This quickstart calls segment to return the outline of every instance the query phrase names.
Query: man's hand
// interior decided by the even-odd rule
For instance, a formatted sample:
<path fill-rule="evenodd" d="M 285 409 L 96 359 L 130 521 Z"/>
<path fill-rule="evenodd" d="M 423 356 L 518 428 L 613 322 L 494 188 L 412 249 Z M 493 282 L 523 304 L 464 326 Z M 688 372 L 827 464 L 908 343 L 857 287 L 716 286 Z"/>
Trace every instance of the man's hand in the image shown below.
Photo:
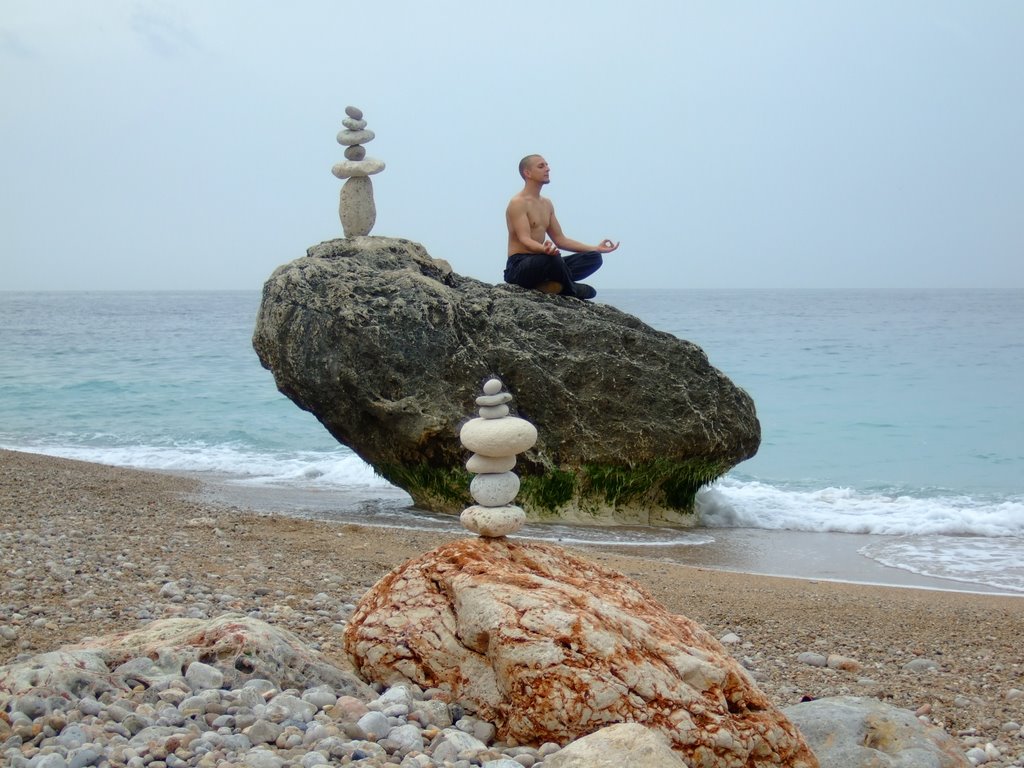
<path fill-rule="evenodd" d="M 544 249 L 544 253 L 548 255 L 560 255 L 560 252 L 557 246 L 550 240 L 545 240 L 543 245 Z"/>
<path fill-rule="evenodd" d="M 614 242 L 609 239 L 605 239 L 600 242 L 600 244 L 594 249 L 601 253 L 609 253 L 617 249 L 619 246 L 619 242 Z"/>

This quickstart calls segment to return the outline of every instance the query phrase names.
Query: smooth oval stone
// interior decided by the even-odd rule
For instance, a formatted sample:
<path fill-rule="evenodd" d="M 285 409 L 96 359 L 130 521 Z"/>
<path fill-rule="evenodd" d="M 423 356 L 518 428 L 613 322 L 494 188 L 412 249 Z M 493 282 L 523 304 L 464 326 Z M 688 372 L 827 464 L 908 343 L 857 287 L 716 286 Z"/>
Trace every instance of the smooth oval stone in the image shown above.
<path fill-rule="evenodd" d="M 354 106 L 346 106 L 345 111 L 346 115 L 350 118 L 357 120 L 363 119 L 363 112 L 358 108 Z"/>
<path fill-rule="evenodd" d="M 343 127 L 357 131 L 365 129 L 367 124 L 366 120 L 356 119 L 343 119 Z"/>
<path fill-rule="evenodd" d="M 470 485 L 470 492 L 474 500 L 480 505 L 486 507 L 501 507 L 509 504 L 515 499 L 520 487 L 520 479 L 514 472 L 504 472 L 499 474 L 491 473 L 479 474 L 474 477 Z"/>
<path fill-rule="evenodd" d="M 465 447 L 474 452 L 487 456 L 499 457 L 512 455 L 527 450 L 535 444 L 538 434 L 534 425 L 518 417 L 508 417 L 500 419 L 491 419 L 475 418 L 468 421 L 460 430 L 460 439 Z"/>
<path fill-rule="evenodd" d="M 339 214 L 345 238 L 368 235 L 375 223 L 376 213 L 371 179 L 367 176 L 356 176 L 348 179 L 342 186 L 339 198 Z"/>
<path fill-rule="evenodd" d="M 332 173 L 339 178 L 348 178 L 360 176 L 368 176 L 376 174 L 384 170 L 386 164 L 382 161 L 374 158 L 368 158 L 358 161 L 354 161 L 348 160 L 337 163 L 332 168 Z"/>
<path fill-rule="evenodd" d="M 502 382 L 496 378 L 491 378 L 483 386 L 483 391 L 485 395 L 493 395 L 500 392 L 502 387 Z"/>
<path fill-rule="evenodd" d="M 485 537 L 501 537 L 518 531 L 525 524 L 525 512 L 517 506 L 492 507 L 472 506 L 461 512 L 460 521 L 467 530 Z"/>
<path fill-rule="evenodd" d="M 490 406 L 484 406 L 480 407 L 478 413 L 481 418 L 490 419 L 504 418 L 504 417 L 509 415 L 509 405 L 504 405 Z"/>
<path fill-rule="evenodd" d="M 498 394 L 478 396 L 475 401 L 478 406 L 494 406 L 511 402 L 512 400 L 512 395 L 506 391 Z"/>
<path fill-rule="evenodd" d="M 339 132 L 337 136 L 338 143 L 342 145 L 348 146 L 367 143 L 372 140 L 375 136 L 374 132 L 370 130 L 353 131 L 345 129 Z"/>
<path fill-rule="evenodd" d="M 361 160 L 365 157 L 366 153 L 365 147 L 358 145 L 347 146 L 344 152 L 344 156 L 350 160 Z"/>
<path fill-rule="evenodd" d="M 517 458 L 515 455 L 511 455 L 502 457 L 494 457 L 484 456 L 474 453 L 469 459 L 466 464 L 466 469 L 470 472 L 475 474 L 488 473 L 501 473 L 512 470 L 516 466 Z"/>

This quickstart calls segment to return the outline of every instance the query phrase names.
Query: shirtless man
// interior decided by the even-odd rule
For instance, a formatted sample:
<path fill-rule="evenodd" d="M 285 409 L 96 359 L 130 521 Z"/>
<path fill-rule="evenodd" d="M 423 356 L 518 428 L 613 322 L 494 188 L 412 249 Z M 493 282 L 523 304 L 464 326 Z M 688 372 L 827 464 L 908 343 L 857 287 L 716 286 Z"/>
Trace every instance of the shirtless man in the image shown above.
<path fill-rule="evenodd" d="M 524 188 L 510 200 L 506 212 L 506 220 L 508 231 L 508 257 L 504 273 L 504 281 L 528 288 L 591 300 L 596 294 L 596 290 L 578 281 L 594 273 L 603 263 L 602 255 L 617 250 L 619 243 L 604 238 L 598 245 L 588 245 L 567 237 L 562 231 L 550 199 L 540 195 L 541 188 L 550 182 L 550 167 L 543 157 L 535 154 L 524 157 L 519 163 L 519 171 L 525 183 Z M 563 258 L 559 249 L 573 252 Z"/>

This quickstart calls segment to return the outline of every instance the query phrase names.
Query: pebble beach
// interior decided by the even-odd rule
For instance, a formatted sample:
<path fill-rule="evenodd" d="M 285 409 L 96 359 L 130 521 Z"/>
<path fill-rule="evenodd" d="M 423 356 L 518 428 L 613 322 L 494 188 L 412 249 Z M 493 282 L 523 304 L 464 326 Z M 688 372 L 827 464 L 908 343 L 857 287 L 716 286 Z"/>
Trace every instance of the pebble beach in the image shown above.
<path fill-rule="evenodd" d="M 12 664 L 65 645 L 172 617 L 212 618 L 229 612 L 251 616 L 288 630 L 340 666 L 345 665 L 340 633 L 360 596 L 392 567 L 454 538 L 454 534 L 374 528 L 267 514 L 207 499 L 198 480 L 0 450 L 0 665 Z M 646 559 L 599 547 L 577 547 L 575 553 L 632 576 L 671 610 L 694 619 L 725 643 L 778 706 L 838 695 L 873 697 L 913 712 L 953 734 L 974 764 L 1024 767 L 1024 598 L 737 574 Z M 380 699 L 367 705 L 322 691 L 227 690 L 198 686 L 153 701 L 142 696 L 115 701 L 84 700 L 60 713 L 30 704 L 0 716 L 0 764 L 36 768 L 81 768 L 92 764 L 165 767 L 245 764 L 260 768 L 357 763 L 361 765 L 540 767 L 558 746 L 525 747 L 495 743 L 492 727 L 447 706 L 441 714 L 431 691 L 379 688 Z M 181 728 L 196 719 L 180 707 L 201 693 L 204 732 L 143 747 L 131 740 L 146 728 Z M 444 734 L 454 729 L 466 735 L 465 744 Z M 261 709 L 277 700 L 276 717 Z"/>

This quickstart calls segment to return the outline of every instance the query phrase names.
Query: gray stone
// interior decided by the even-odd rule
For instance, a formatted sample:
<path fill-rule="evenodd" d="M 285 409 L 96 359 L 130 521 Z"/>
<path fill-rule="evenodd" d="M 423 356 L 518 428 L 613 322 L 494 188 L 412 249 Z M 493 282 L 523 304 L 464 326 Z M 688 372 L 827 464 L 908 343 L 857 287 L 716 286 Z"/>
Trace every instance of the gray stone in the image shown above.
<path fill-rule="evenodd" d="M 797 727 L 818 759 L 822 768 L 967 768 L 971 765 L 953 738 L 938 728 L 925 725 L 911 711 L 896 708 L 872 698 L 836 697 L 815 700 L 791 706 L 782 710 Z"/>
<path fill-rule="evenodd" d="M 495 394 L 478 396 L 475 401 L 478 406 L 495 406 L 509 403 L 513 400 L 511 394 L 506 392 Z"/>
<path fill-rule="evenodd" d="M 370 130 L 352 131 L 347 129 L 340 131 L 337 135 L 337 139 L 338 143 L 344 146 L 363 145 L 373 140 L 375 136 L 374 132 Z"/>
<path fill-rule="evenodd" d="M 386 164 L 382 161 L 374 158 L 367 158 L 357 161 L 353 161 L 349 160 L 337 163 L 332 168 L 332 173 L 338 178 L 345 179 L 355 177 L 374 175 L 384 170 Z"/>
<path fill-rule="evenodd" d="M 318 686 L 304 691 L 301 696 L 303 700 L 312 704 L 318 709 L 323 709 L 328 706 L 333 706 L 337 703 L 338 697 L 329 686 Z"/>
<path fill-rule="evenodd" d="M 186 682 L 195 690 L 214 689 L 220 688 L 224 682 L 224 676 L 222 672 L 214 667 L 198 661 L 190 664 L 187 669 L 185 675 Z"/>
<path fill-rule="evenodd" d="M 339 204 L 339 216 L 341 220 L 345 237 L 350 238 L 368 235 L 376 221 L 376 212 L 374 200 L 372 183 L 369 176 L 353 176 L 346 181 L 341 190 Z"/>
<path fill-rule="evenodd" d="M 424 740 L 419 727 L 414 724 L 406 724 L 390 729 L 387 734 L 387 738 L 396 744 L 401 751 L 424 750 Z"/>
<path fill-rule="evenodd" d="M 517 460 L 517 456 L 512 455 L 501 457 L 493 457 L 483 456 L 479 454 L 472 454 L 466 464 L 466 469 L 470 472 L 475 474 L 490 473 L 499 473 L 512 470 L 516 466 Z"/>
<path fill-rule="evenodd" d="M 475 737 L 469 734 L 456 729 L 445 729 L 442 733 L 440 740 L 434 748 L 433 755 L 435 761 L 442 762 L 446 760 L 455 761 L 461 755 L 468 753 L 476 754 L 487 749 L 487 745 Z"/>
<path fill-rule="evenodd" d="M 361 119 L 359 120 L 348 118 L 342 121 L 345 128 L 356 131 L 362 130 L 366 128 L 367 122 Z"/>
<path fill-rule="evenodd" d="M 485 395 L 494 395 L 499 393 L 502 388 L 502 382 L 498 379 L 493 378 L 486 381 L 483 386 L 483 391 Z"/>
<path fill-rule="evenodd" d="M 390 729 L 390 724 L 387 717 L 380 712 L 372 711 L 364 715 L 358 720 L 357 725 L 367 734 L 373 734 L 379 738 L 387 735 Z"/>
<path fill-rule="evenodd" d="M 363 112 L 358 108 L 354 106 L 346 106 L 345 113 L 348 117 L 352 119 L 359 120 L 363 119 Z"/>
<path fill-rule="evenodd" d="M 282 768 L 286 760 L 268 749 L 254 749 L 246 753 L 244 760 L 244 765 L 248 768 Z"/>
<path fill-rule="evenodd" d="M 253 744 L 274 743 L 284 730 L 282 725 L 261 718 L 242 732 Z"/>
<path fill-rule="evenodd" d="M 280 389 L 391 482 L 409 492 L 417 507 L 458 515 L 469 502 L 467 476 L 455 471 L 466 459 L 456 433 L 477 395 L 478 382 L 498 374 L 505 378 L 518 410 L 539 429 L 539 441 L 520 458 L 517 470 L 525 485 L 552 482 L 561 495 L 546 494 L 541 504 L 526 493 L 518 499 L 532 519 L 683 526 L 694 524 L 693 502 L 696 491 L 757 451 L 761 433 L 751 398 L 714 367 L 697 346 L 657 330 L 615 308 L 503 285 L 497 287 L 457 274 L 414 242 L 392 238 L 348 237 L 309 248 L 308 255 L 281 267 L 267 280 L 253 338 L 254 347 Z"/>
<path fill-rule="evenodd" d="M 936 672 L 941 669 L 940 664 L 934 660 L 923 658 L 917 658 L 902 665 L 902 670 L 910 672 Z"/>
<path fill-rule="evenodd" d="M 345 159 L 356 161 L 364 159 L 366 155 L 366 151 L 365 147 L 358 145 L 347 146 L 344 152 Z"/>
<path fill-rule="evenodd" d="M 503 418 L 509 415 L 510 412 L 509 405 L 504 405 L 490 406 L 483 406 L 479 408 L 478 413 L 481 418 L 490 419 L 494 419 Z"/>
<path fill-rule="evenodd" d="M 827 657 L 821 654 L 810 652 L 804 652 L 798 655 L 797 660 L 800 663 L 816 667 L 826 667 L 827 663 Z"/>
<path fill-rule="evenodd" d="M 500 507 L 511 503 L 519 492 L 520 480 L 514 472 L 505 472 L 498 474 L 479 474 L 471 480 L 470 491 L 476 503 L 486 507 Z"/>

